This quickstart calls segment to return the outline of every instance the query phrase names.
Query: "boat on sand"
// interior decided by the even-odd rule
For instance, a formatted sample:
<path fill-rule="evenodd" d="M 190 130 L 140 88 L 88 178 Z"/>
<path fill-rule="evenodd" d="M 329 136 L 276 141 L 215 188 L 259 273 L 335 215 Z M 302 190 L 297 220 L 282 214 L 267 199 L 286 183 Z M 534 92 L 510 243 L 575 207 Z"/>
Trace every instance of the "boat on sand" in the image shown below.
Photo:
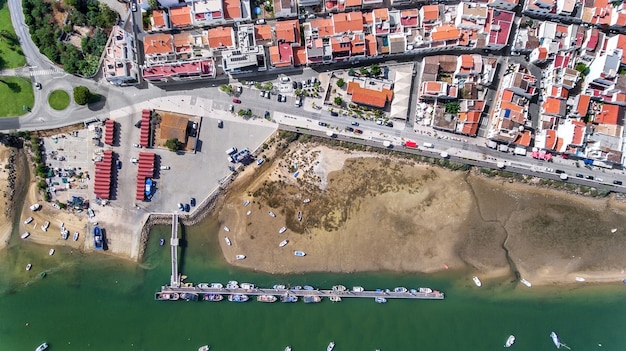
<path fill-rule="evenodd" d="M 229 227 L 225 226 L 223 227 L 224 231 L 229 232 L 230 232 L 230 231 Z"/>
<path fill-rule="evenodd" d="M 32 267 L 32 263 L 31 265 L 30 263 L 26 265 L 26 271 L 30 271 Z"/>
<path fill-rule="evenodd" d="M 482 282 L 480 280 L 477 276 L 473 276 L 472 279 L 476 286 L 480 287 L 482 286 Z"/>
<path fill-rule="evenodd" d="M 24 232 L 21 236 L 22 239 L 25 239 L 30 236 L 30 233 L 28 232 Z"/>
<path fill-rule="evenodd" d="M 279 243 L 279 247 L 283 247 L 288 244 L 289 241 L 288 240 L 284 240 Z"/>
<path fill-rule="evenodd" d="M 227 245 L 230 246 L 232 245 L 231 240 L 230 241 L 229 237 L 224 237 L 224 239 Z"/>
<path fill-rule="evenodd" d="M 520 281 L 521 283 L 530 288 L 531 286 L 532 288 L 532 284 L 530 282 L 523 278 L 521 278 Z"/>
<path fill-rule="evenodd" d="M 306 253 L 302 251 L 294 251 L 294 255 L 298 257 L 302 257 L 306 256 Z"/>
<path fill-rule="evenodd" d="M 514 335 L 510 335 L 507 340 L 504 346 L 504 347 L 508 348 L 513 345 L 515 341 L 515 337 Z"/>
<path fill-rule="evenodd" d="M 242 254 L 237 255 L 235 256 L 236 260 L 242 260 L 246 258 L 246 256 Z"/>
<path fill-rule="evenodd" d="M 287 228 L 283 226 L 283 228 L 282 226 L 279 230 L 279 234 L 280 234 L 284 233 L 287 229 Z"/>

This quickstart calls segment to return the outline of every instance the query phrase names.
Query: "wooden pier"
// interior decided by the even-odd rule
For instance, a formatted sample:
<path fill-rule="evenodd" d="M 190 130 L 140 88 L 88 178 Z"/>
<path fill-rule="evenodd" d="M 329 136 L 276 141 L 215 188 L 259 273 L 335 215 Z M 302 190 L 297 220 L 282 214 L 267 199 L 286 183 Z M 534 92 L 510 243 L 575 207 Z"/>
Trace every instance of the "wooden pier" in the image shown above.
<path fill-rule="evenodd" d="M 185 296 L 197 299 L 209 294 L 226 295 L 234 295 L 238 294 L 251 296 L 270 295 L 278 297 L 295 296 L 300 298 L 309 297 L 318 297 L 339 300 L 345 298 L 419 299 L 444 300 L 444 293 L 426 288 L 413 289 L 399 288 L 393 290 L 387 289 L 379 289 L 375 291 L 368 291 L 361 288 L 355 289 L 348 289 L 340 285 L 335 286 L 332 290 L 306 289 L 301 287 L 269 288 L 261 288 L 249 283 L 236 284 L 232 286 L 214 287 L 206 283 L 195 286 L 190 283 L 183 283 L 178 268 L 178 249 L 179 245 L 178 232 L 178 214 L 174 213 L 172 219 L 172 225 L 170 242 L 171 250 L 171 270 L 170 285 L 162 286 L 160 291 L 155 296 L 157 300 L 186 300 Z"/>

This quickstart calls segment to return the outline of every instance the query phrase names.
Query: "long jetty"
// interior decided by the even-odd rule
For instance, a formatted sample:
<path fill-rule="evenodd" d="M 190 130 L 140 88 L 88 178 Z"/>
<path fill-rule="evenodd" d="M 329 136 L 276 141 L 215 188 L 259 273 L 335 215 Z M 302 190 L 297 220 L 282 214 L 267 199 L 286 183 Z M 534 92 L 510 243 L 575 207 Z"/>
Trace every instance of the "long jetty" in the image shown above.
<path fill-rule="evenodd" d="M 208 294 L 231 295 L 238 294 L 256 296 L 264 295 L 281 296 L 286 296 L 331 298 L 335 297 L 344 298 L 361 298 L 408 299 L 444 300 L 444 293 L 428 288 L 411 289 L 399 288 L 393 290 L 387 289 L 379 289 L 375 291 L 370 291 L 362 289 L 348 289 L 341 285 L 334 286 L 332 290 L 305 289 L 301 287 L 281 288 L 261 288 L 249 283 L 245 284 L 228 285 L 220 287 L 216 287 L 206 283 L 195 286 L 191 283 L 183 283 L 178 268 L 178 249 L 179 245 L 178 232 L 178 214 L 174 213 L 172 219 L 172 226 L 170 242 L 171 250 L 171 271 L 170 284 L 161 287 L 161 291 L 156 293 L 156 300 L 171 300 L 165 296 L 192 294 L 198 296 Z"/>

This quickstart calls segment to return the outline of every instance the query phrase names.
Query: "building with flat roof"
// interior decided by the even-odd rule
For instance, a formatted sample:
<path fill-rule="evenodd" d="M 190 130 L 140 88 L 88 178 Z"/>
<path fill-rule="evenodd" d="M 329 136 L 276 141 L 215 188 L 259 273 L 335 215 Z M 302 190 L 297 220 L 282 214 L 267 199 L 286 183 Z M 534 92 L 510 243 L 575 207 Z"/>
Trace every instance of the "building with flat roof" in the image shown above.
<path fill-rule="evenodd" d="M 136 65 L 136 56 L 134 40 L 132 34 L 127 32 L 117 25 L 112 28 L 112 39 L 105 51 L 103 66 L 103 74 L 105 79 L 110 83 L 116 85 L 126 85 L 138 83 L 138 78 L 139 72 Z"/>

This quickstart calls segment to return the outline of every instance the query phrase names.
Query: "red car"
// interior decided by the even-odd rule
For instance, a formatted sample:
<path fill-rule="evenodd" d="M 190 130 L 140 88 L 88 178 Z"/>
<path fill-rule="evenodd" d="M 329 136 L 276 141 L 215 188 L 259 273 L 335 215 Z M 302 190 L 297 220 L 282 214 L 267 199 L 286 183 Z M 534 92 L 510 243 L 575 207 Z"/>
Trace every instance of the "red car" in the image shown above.
<path fill-rule="evenodd" d="M 238 98 L 233 98 L 232 101 L 234 103 L 241 103 L 241 100 L 237 99 Z"/>

